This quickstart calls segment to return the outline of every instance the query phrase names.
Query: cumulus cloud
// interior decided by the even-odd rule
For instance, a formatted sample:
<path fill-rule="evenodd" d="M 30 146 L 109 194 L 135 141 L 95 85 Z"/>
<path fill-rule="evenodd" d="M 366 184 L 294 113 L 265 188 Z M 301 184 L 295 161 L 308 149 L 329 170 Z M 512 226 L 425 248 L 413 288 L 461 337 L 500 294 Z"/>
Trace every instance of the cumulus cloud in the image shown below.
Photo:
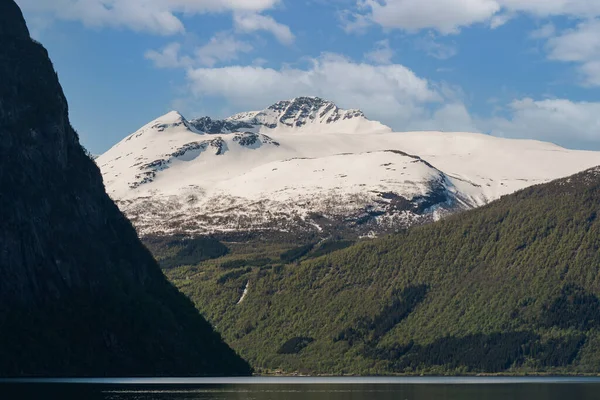
<path fill-rule="evenodd" d="M 507 23 L 510 19 L 512 19 L 514 15 L 511 13 L 504 12 L 506 13 L 497 14 L 492 17 L 490 21 L 490 28 L 492 29 L 496 29 L 502 26 Z"/>
<path fill-rule="evenodd" d="M 207 44 L 198 48 L 195 52 L 197 59 L 200 64 L 212 67 L 219 62 L 228 62 L 237 59 L 240 53 L 247 53 L 253 50 L 253 46 L 248 43 L 239 40 L 227 33 L 220 33 L 211 38 Z"/>
<path fill-rule="evenodd" d="M 191 15 L 203 13 L 228 11 L 257 13 L 271 8 L 278 4 L 280 0 L 16 0 L 23 10 L 34 15 L 44 15 L 59 19 L 81 21 L 84 25 L 92 27 L 117 27 L 163 35 L 171 35 L 184 32 L 186 28 L 176 14 L 184 14 Z"/>
<path fill-rule="evenodd" d="M 429 32 L 426 36 L 420 38 L 415 41 L 416 47 L 426 52 L 430 56 L 442 60 L 448 59 L 455 56 L 458 52 L 457 48 L 455 44 L 448 44 L 442 43 L 438 41 L 433 33 Z"/>
<path fill-rule="evenodd" d="M 600 58 L 600 20 L 591 20 L 579 24 L 575 29 L 571 29 L 549 40 L 548 45 L 550 50 L 549 57 L 552 59 L 564 61 L 586 61 L 596 57 Z"/>
<path fill-rule="evenodd" d="M 553 23 L 548 23 L 535 30 L 530 33 L 530 38 L 533 39 L 544 39 L 552 37 L 556 33 L 556 29 Z"/>
<path fill-rule="evenodd" d="M 417 118 L 413 118 L 407 126 L 405 130 L 426 131 L 459 132 L 479 132 L 480 130 L 475 120 L 470 113 L 463 102 L 450 100 L 433 109 Z"/>
<path fill-rule="evenodd" d="M 411 32 L 427 29 L 434 29 L 443 34 L 454 34 L 459 32 L 461 28 L 470 26 L 479 23 L 489 23 L 492 28 L 500 26 L 519 13 L 524 13 L 541 18 L 561 15 L 578 18 L 585 18 L 600 16 L 600 2 L 589 0 L 359 0 L 358 5 L 358 11 L 350 14 L 354 16 L 354 21 L 361 20 L 361 17 L 387 28 L 396 28 Z"/>
<path fill-rule="evenodd" d="M 352 31 L 356 23 L 363 29 L 371 23 L 375 23 L 387 29 L 400 29 L 412 33 L 424 30 L 432 30 L 444 35 L 456 34 L 462 28 L 483 22 L 492 29 L 501 26 L 516 16 L 523 14 L 539 18 L 562 16 L 572 18 L 580 23 L 574 28 L 558 34 L 554 25 L 549 23 L 530 33 L 530 38 L 547 40 L 548 57 L 553 60 L 578 63 L 578 70 L 583 77 L 582 84 L 589 86 L 600 86 L 600 1 L 584 0 L 396 0 L 359 0 L 355 11 L 346 10 L 341 14 L 345 16 L 346 29 Z M 431 55 L 442 59 L 451 57 L 457 52 L 454 46 L 442 45 L 429 37 L 417 41 L 417 45 Z"/>
<path fill-rule="evenodd" d="M 372 24 L 371 20 L 366 16 L 356 12 L 352 12 L 348 10 L 344 10 L 338 13 L 338 17 L 340 20 L 342 29 L 347 33 L 352 33 L 361 34 L 366 32 L 367 28 L 371 26 Z"/>
<path fill-rule="evenodd" d="M 585 63 L 580 67 L 580 71 L 584 74 L 585 78 L 584 83 L 590 86 L 600 86 L 600 61 L 596 60 L 597 61 L 589 61 Z"/>
<path fill-rule="evenodd" d="M 444 34 L 457 33 L 461 27 L 488 20 L 501 9 L 497 1 L 493 0 L 387 0 L 383 2 L 368 0 L 364 3 L 369 8 L 368 18 L 374 22 L 386 28 L 398 28 L 408 31 L 414 32 L 424 29 L 435 29 Z"/>
<path fill-rule="evenodd" d="M 376 42 L 375 47 L 372 51 L 365 53 L 364 57 L 368 61 L 370 61 L 376 64 L 392 64 L 392 59 L 395 53 L 391 48 L 388 39 Z"/>
<path fill-rule="evenodd" d="M 320 57 L 312 60 L 309 68 L 304 69 L 284 67 L 280 69 L 265 68 L 260 66 L 234 66 L 219 68 L 205 68 L 189 69 L 188 76 L 192 91 L 199 97 L 219 97 L 242 109 L 251 109 L 268 105 L 282 99 L 305 95 L 315 95 L 336 101 L 343 107 L 361 107 L 373 118 L 381 120 L 385 123 L 406 127 L 414 119 L 423 117 L 427 112 L 426 105 L 442 101 L 441 95 L 433 89 L 427 80 L 419 77 L 409 69 L 401 65 L 375 65 L 364 63 L 356 63 L 344 57 L 334 54 L 325 54 Z"/>
<path fill-rule="evenodd" d="M 575 102 L 564 99 L 550 99 L 537 101 L 530 98 L 516 100 L 509 104 L 509 115 L 505 118 L 495 118 L 479 123 L 494 135 L 518 138 L 535 138 L 568 146 L 574 143 L 593 143 L 596 147 L 600 146 L 600 102 Z"/>
<path fill-rule="evenodd" d="M 274 35 L 277 40 L 282 43 L 288 45 L 294 43 L 295 37 L 288 26 L 277 22 L 272 17 L 253 13 L 239 13 L 234 16 L 234 24 L 237 31 L 241 32 L 250 33 L 258 31 L 267 31 Z"/>
<path fill-rule="evenodd" d="M 568 62 L 576 62 L 581 64 L 579 69 L 583 76 L 585 85 L 600 86 L 600 19 L 595 19 L 580 23 L 576 28 L 568 30 L 555 37 L 549 39 L 547 43 L 548 52 L 548 57 L 553 60 Z"/>
<path fill-rule="evenodd" d="M 498 105 L 505 113 L 502 117 L 480 117 L 471 113 L 464 101 L 460 88 L 451 87 L 443 82 L 435 82 L 418 76 L 405 66 L 397 64 L 382 65 L 356 62 L 336 54 L 325 54 L 312 60 L 308 69 L 284 67 L 279 69 L 267 68 L 255 65 L 189 69 L 187 75 L 192 93 L 201 99 L 220 98 L 239 111 L 262 108 L 279 100 L 304 95 L 319 96 L 334 101 L 344 108 L 361 108 L 369 118 L 381 121 L 398 131 L 425 130 L 488 132 L 498 136 L 516 138 L 535 138 L 567 146 L 580 145 L 600 147 L 600 102 L 575 102 L 564 99 L 535 100 L 530 98 L 517 99 L 504 106 Z"/>
<path fill-rule="evenodd" d="M 193 65 L 193 61 L 189 56 L 180 56 L 181 44 L 176 42 L 169 44 L 160 50 L 150 50 L 145 53 L 145 58 L 152 61 L 157 68 L 174 68 L 187 67 Z"/>
<path fill-rule="evenodd" d="M 593 0 L 505 0 L 496 0 L 503 8 L 516 12 L 522 12 L 530 14 L 537 17 L 546 17 L 562 15 L 580 18 L 585 18 L 600 15 L 600 2 Z"/>
<path fill-rule="evenodd" d="M 159 50 L 150 50 L 145 53 L 145 58 L 151 60 L 157 68 L 187 68 L 200 65 L 205 66 L 212 67 L 218 63 L 232 61 L 237 59 L 240 53 L 247 53 L 253 50 L 253 46 L 246 42 L 237 39 L 232 35 L 226 32 L 221 32 L 212 37 L 207 43 L 195 49 L 193 57 L 181 54 L 181 43 L 171 43 Z"/>

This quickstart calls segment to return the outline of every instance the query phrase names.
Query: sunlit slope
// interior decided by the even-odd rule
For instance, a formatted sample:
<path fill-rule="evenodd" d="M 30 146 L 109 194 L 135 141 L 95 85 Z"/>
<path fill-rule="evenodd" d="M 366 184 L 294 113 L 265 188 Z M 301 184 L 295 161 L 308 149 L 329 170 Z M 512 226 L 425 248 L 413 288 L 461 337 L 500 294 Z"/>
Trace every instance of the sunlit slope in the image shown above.
<path fill-rule="evenodd" d="M 600 170 L 596 168 L 566 179 L 531 187 L 480 208 L 392 236 L 367 242 L 315 259 L 308 253 L 300 264 L 258 267 L 218 265 L 199 268 L 184 267 L 169 272 L 170 278 L 189 295 L 239 352 L 259 368 L 310 371 L 317 373 L 358 373 L 362 374 L 416 372 L 438 373 L 481 372 L 598 372 L 600 368 L 600 274 Z M 242 303 L 237 304 L 246 286 L 248 290 Z"/>
<path fill-rule="evenodd" d="M 141 235 L 186 233 L 201 234 L 258 230 L 311 232 L 327 234 L 337 230 L 350 229 L 357 234 L 382 233 L 438 218 L 446 214 L 479 206 L 522 188 L 566 176 L 600 164 L 600 153 L 568 150 L 552 144 L 537 141 L 505 139 L 474 133 L 430 132 L 393 132 L 379 123 L 367 120 L 360 111 L 342 110 L 332 103 L 313 98 L 299 98 L 291 101 L 278 103 L 261 112 L 245 113 L 220 121 L 205 119 L 188 121 L 177 112 L 172 112 L 150 123 L 126 138 L 97 159 L 109 194 L 134 223 Z"/>

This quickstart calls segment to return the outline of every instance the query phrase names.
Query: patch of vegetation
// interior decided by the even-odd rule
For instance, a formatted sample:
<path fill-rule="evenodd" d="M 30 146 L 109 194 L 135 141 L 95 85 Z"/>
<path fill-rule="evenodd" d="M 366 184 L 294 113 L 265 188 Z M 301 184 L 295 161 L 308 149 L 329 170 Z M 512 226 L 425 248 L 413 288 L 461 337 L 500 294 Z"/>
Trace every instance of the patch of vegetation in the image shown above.
<path fill-rule="evenodd" d="M 248 267 L 244 269 L 235 270 L 230 272 L 228 272 L 222 275 L 217 279 L 217 283 L 219 284 L 223 284 L 231 280 L 234 280 L 242 276 L 251 272 L 252 272 L 252 267 Z"/>
<path fill-rule="evenodd" d="M 264 258 L 255 258 L 246 260 L 246 265 L 258 267 L 263 267 L 273 263 L 275 262 L 271 259 L 262 257 Z"/>
<path fill-rule="evenodd" d="M 287 341 L 278 349 L 277 354 L 297 354 L 315 340 L 310 337 L 304 337 L 296 337 L 292 338 Z"/>
<path fill-rule="evenodd" d="M 567 284 L 562 290 L 560 296 L 556 298 L 548 305 L 543 308 L 541 318 L 541 323 L 547 327 L 556 327 L 566 329 L 572 328 L 577 330 L 586 331 L 592 328 L 598 327 L 600 323 L 600 301 L 597 296 L 588 292 L 584 288 L 571 284 Z"/>
<path fill-rule="evenodd" d="M 280 255 L 280 259 L 284 262 L 289 263 L 293 262 L 301 258 L 307 254 L 312 250 L 315 245 L 314 242 L 306 245 L 300 246 L 289 250 L 285 252 Z"/>
<path fill-rule="evenodd" d="M 309 254 L 308 258 L 315 258 L 340 250 L 347 248 L 354 244 L 355 242 L 348 240 L 332 240 L 330 241 L 326 241 L 321 244 Z"/>
<path fill-rule="evenodd" d="M 265 267 L 273 264 L 275 262 L 270 258 L 262 257 L 253 257 L 255 258 L 239 259 L 235 259 L 226 261 L 220 264 L 220 268 L 225 269 L 229 269 L 238 268 L 246 266 L 261 267 Z"/>
<path fill-rule="evenodd" d="M 188 238 L 178 237 L 162 238 L 164 237 L 149 237 L 144 239 L 144 243 L 155 256 L 162 268 L 169 269 L 185 265 L 196 265 L 207 260 L 223 257 L 229 253 L 229 248 L 215 238 L 207 237 Z"/>
<path fill-rule="evenodd" d="M 540 336 L 531 332 L 513 332 L 503 333 L 497 332 L 490 334 L 476 334 L 463 337 L 444 337 L 426 345 L 417 345 L 412 342 L 404 346 L 395 346 L 390 349 L 379 349 L 370 352 L 369 357 L 391 361 L 390 370 L 397 372 L 416 372 L 424 366 L 443 366 L 450 370 L 458 370 L 468 372 L 500 372 L 522 367 L 526 362 L 541 367 L 564 367 L 572 363 L 585 340 L 585 336 L 579 335 L 557 339 L 551 339 L 545 342 L 540 342 Z"/>
<path fill-rule="evenodd" d="M 233 269 L 243 267 L 247 265 L 248 265 L 246 260 L 240 259 L 233 259 L 235 260 L 230 260 L 220 264 L 220 268 L 225 269 Z"/>
<path fill-rule="evenodd" d="M 410 286 L 402 290 L 395 290 L 392 294 L 392 304 L 385 306 L 383 310 L 371 319 L 366 317 L 360 318 L 350 327 L 348 327 L 338 334 L 334 341 L 346 341 L 351 345 L 358 341 L 363 341 L 372 345 L 410 314 L 415 307 L 425 298 L 427 291 L 427 285 L 418 285 L 414 286 Z"/>

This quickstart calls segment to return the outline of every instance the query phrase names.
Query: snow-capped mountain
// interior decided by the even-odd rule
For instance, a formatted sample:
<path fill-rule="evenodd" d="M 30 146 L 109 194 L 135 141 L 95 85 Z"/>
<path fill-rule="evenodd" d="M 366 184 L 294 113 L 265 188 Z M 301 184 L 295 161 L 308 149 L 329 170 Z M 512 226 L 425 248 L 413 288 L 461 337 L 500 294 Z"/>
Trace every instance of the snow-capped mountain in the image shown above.
<path fill-rule="evenodd" d="M 342 110 L 333 103 L 316 97 L 299 97 L 291 100 L 277 102 L 263 111 L 245 112 L 234 115 L 224 120 L 214 120 L 209 117 L 205 117 L 190 121 L 191 125 L 197 130 L 212 134 L 227 133 L 245 131 L 269 133 L 275 133 L 309 131 L 316 133 L 335 132 L 353 133 L 382 132 L 391 132 L 390 128 L 378 122 L 368 120 L 361 110 Z"/>
<path fill-rule="evenodd" d="M 333 231 L 343 231 L 361 235 L 384 232 L 438 218 L 444 214 L 476 207 L 525 187 L 569 175 L 600 164 L 600 152 L 573 151 L 539 141 L 503 139 L 475 133 L 395 132 L 380 123 L 368 120 L 360 110 L 340 110 L 335 104 L 316 98 L 303 97 L 277 103 L 263 111 L 238 114 L 223 120 L 213 120 L 207 117 L 188 121 L 178 112 L 171 112 L 153 121 L 124 139 L 96 160 L 103 174 L 107 191 L 132 221 L 142 235 L 183 233 L 198 234 L 258 231 L 313 232 L 325 235 Z"/>

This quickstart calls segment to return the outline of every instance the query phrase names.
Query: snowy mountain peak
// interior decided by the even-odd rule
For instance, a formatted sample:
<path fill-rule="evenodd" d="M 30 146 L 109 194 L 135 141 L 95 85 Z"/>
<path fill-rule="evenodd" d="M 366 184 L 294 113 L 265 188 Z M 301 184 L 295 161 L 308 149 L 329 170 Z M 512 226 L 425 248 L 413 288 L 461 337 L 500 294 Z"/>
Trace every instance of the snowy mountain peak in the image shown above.
<path fill-rule="evenodd" d="M 197 130 L 211 134 L 236 132 L 285 133 L 299 132 L 308 133 L 360 133 L 391 132 L 390 128 L 376 121 L 371 121 L 367 119 L 362 111 L 354 109 L 346 110 L 339 108 L 335 103 L 316 97 L 298 97 L 293 99 L 280 101 L 261 111 L 254 111 L 239 113 L 223 120 L 214 120 L 209 117 L 205 117 L 190 121 Z"/>
<path fill-rule="evenodd" d="M 178 121 L 185 120 L 184 116 L 179 112 L 175 110 L 173 110 L 158 118 L 157 117 L 157 121 L 174 122 Z"/>
<path fill-rule="evenodd" d="M 314 232 L 324 235 L 342 231 L 365 235 L 390 232 L 415 224 L 437 219 L 449 213 L 476 207 L 525 187 L 569 175 L 600 164 L 600 152 L 572 151 L 542 142 L 504 139 L 475 133 L 425 132 L 386 133 L 382 124 L 367 120 L 359 110 L 342 110 L 334 104 L 318 98 L 297 98 L 276 103 L 263 111 L 242 113 L 223 120 L 214 120 L 208 117 L 188 121 L 177 112 L 171 112 L 155 120 L 119 143 L 97 159 L 108 192 L 143 235 L 237 233 L 253 231 Z"/>
<path fill-rule="evenodd" d="M 142 144 L 150 140 L 149 136 L 159 135 L 163 136 L 165 132 L 172 133 L 188 132 L 189 133 L 197 134 L 201 133 L 188 122 L 183 115 L 176 111 L 170 111 L 170 112 L 148 123 L 138 130 L 127 137 L 115 146 L 116 147 L 122 146 L 125 143 L 134 140 L 134 142 L 138 142 L 142 140 Z M 143 137 L 144 139 L 139 139 Z"/>
<path fill-rule="evenodd" d="M 174 128 L 181 127 L 191 131 L 195 130 L 180 112 L 176 111 L 170 111 L 170 112 L 158 118 L 149 124 L 150 128 L 155 129 L 160 132 L 162 132 L 170 128 Z"/>
<path fill-rule="evenodd" d="M 269 107 L 266 112 L 262 112 L 266 115 L 274 113 L 279 123 L 289 127 L 299 127 L 314 122 L 319 122 L 325 124 L 329 124 L 334 123 L 340 120 L 345 120 L 355 118 L 362 118 L 366 119 L 363 112 L 359 110 L 341 110 L 335 103 L 316 97 L 298 97 L 291 100 L 278 102 Z"/>

